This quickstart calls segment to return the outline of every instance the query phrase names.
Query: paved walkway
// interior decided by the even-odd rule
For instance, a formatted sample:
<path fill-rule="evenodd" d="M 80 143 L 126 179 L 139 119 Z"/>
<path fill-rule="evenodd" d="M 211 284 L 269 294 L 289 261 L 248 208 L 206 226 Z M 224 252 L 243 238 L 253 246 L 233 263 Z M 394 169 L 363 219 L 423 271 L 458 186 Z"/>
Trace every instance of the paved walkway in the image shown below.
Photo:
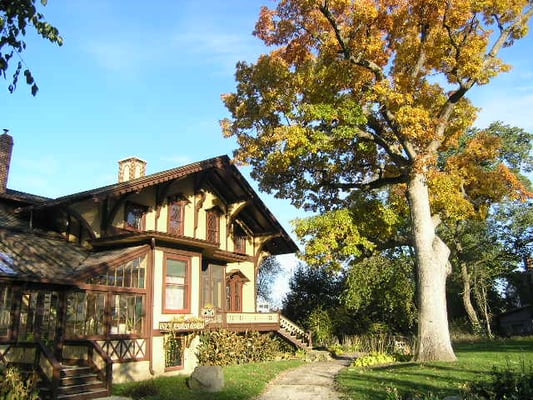
<path fill-rule="evenodd" d="M 336 360 L 308 363 L 294 369 L 283 372 L 268 384 L 267 388 L 263 394 L 259 396 L 256 400 L 336 400 L 341 398 L 339 393 L 335 389 L 335 385 L 334 378 L 341 369 L 349 365 L 352 360 L 346 359 L 338 359 Z"/>

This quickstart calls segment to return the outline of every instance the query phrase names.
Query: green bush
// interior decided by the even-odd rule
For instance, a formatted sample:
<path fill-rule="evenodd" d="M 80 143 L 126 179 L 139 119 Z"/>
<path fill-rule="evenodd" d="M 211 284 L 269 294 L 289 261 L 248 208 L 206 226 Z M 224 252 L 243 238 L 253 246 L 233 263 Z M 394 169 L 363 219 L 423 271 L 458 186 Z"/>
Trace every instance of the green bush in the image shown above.
<path fill-rule="evenodd" d="M 213 331 L 208 331 L 200 335 L 200 342 L 196 354 L 201 365 L 217 365 L 221 366 L 274 360 L 280 352 L 280 347 L 278 342 L 273 338 L 271 334 L 261 334 L 258 332 L 252 332 L 238 333 L 225 330 L 215 330 Z"/>
<path fill-rule="evenodd" d="M 37 400 L 39 397 L 37 387 L 37 375 L 33 372 L 25 381 L 20 372 L 15 368 L 10 367 L 4 370 L 3 370 L 0 376 L 0 399 L 13 400 Z"/>
<path fill-rule="evenodd" d="M 397 360 L 395 356 L 389 354 L 377 352 L 375 352 L 357 358 L 352 364 L 353 367 L 367 367 L 377 365 L 387 364 L 396 362 Z"/>
<path fill-rule="evenodd" d="M 529 400 L 533 399 L 533 365 L 526 366 L 524 361 L 518 369 L 512 368 L 510 365 L 503 369 L 494 368 L 491 374 L 491 380 L 474 382 L 465 385 L 463 398 L 466 400 Z"/>

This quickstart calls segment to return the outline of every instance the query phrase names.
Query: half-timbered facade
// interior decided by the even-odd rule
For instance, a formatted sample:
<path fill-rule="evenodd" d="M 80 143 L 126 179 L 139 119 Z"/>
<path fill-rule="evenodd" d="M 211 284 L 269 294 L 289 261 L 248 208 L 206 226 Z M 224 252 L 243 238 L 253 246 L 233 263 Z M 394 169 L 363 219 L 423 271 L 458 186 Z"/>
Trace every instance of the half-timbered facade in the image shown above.
<path fill-rule="evenodd" d="M 51 398 L 65 396 L 70 370 L 66 365 L 86 365 L 96 372 L 96 378 L 108 391 L 111 383 L 145 378 L 166 373 L 189 373 L 196 365 L 197 332 L 218 327 L 237 330 L 279 331 L 289 337 L 299 329 L 277 313 L 257 313 L 255 283 L 259 265 L 265 256 L 292 253 L 298 248 L 228 157 L 222 156 L 145 176 L 146 162 L 134 157 L 119 161 L 119 180 L 115 184 L 54 199 L 49 199 L 8 189 L 6 184 L 12 145 L 11 136 L 0 134 L 0 359 L 2 363 L 32 363 L 49 383 Z"/>

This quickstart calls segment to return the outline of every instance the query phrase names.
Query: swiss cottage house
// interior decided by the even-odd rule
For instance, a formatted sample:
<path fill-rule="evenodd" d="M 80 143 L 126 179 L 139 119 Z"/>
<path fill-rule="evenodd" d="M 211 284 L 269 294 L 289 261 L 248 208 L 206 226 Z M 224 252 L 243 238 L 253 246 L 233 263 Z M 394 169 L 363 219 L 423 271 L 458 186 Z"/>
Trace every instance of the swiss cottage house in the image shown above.
<path fill-rule="evenodd" d="M 119 161 L 118 183 L 54 199 L 11 190 L 6 187 L 13 145 L 13 138 L 5 133 L 0 135 L 0 365 L 16 365 L 38 370 L 50 398 L 93 398 L 108 395 L 111 384 L 165 374 L 190 373 L 197 364 L 195 349 L 199 342 L 198 331 L 221 328 L 238 331 L 278 332 L 297 345 L 306 346 L 293 335 L 306 336 L 278 313 L 256 310 L 256 275 L 264 256 L 294 253 L 298 248 L 226 155 L 145 176 L 146 162 L 134 157 Z"/>

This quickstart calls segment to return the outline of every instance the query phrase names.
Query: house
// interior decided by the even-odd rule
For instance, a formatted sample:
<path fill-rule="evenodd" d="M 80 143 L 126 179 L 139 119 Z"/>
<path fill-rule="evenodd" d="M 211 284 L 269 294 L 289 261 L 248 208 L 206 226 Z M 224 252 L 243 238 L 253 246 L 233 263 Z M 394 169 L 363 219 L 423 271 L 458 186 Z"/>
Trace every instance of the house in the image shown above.
<path fill-rule="evenodd" d="M 197 333 L 207 329 L 223 328 L 238 331 L 254 330 L 266 332 L 278 332 L 297 345 L 306 346 L 307 335 L 278 313 L 256 310 L 256 276 L 263 257 L 296 252 L 297 246 L 226 155 L 145 176 L 146 161 L 133 157 L 119 161 L 118 183 L 53 199 L 7 189 L 7 181 L 13 144 L 13 138 L 5 132 L 0 137 L 0 364 L 27 364 L 38 370 L 46 384 L 51 398 L 66 398 L 70 395 L 83 398 L 100 397 L 109 391 L 111 383 L 142 379 L 163 374 L 190 373 L 196 365 L 195 349 L 199 341 Z M 94 374 L 91 382 L 85 382 L 80 376 Z"/>
<path fill-rule="evenodd" d="M 529 335 L 533 334 L 533 306 L 529 305 L 521 307 L 499 314 L 496 319 L 498 323 L 500 333 L 505 336 Z"/>

